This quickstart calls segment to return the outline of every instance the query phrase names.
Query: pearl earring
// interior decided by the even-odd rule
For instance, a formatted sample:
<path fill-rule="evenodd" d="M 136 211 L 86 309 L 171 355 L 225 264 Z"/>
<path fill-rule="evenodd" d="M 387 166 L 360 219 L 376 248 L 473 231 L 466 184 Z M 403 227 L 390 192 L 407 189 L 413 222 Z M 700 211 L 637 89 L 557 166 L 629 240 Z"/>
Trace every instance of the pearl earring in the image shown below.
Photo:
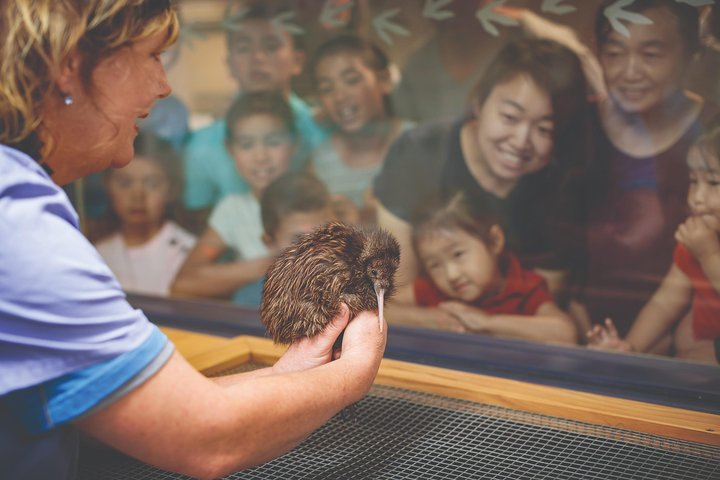
<path fill-rule="evenodd" d="M 73 103 L 73 97 L 70 95 L 66 95 L 63 100 L 65 105 L 68 106 L 72 105 Z"/>

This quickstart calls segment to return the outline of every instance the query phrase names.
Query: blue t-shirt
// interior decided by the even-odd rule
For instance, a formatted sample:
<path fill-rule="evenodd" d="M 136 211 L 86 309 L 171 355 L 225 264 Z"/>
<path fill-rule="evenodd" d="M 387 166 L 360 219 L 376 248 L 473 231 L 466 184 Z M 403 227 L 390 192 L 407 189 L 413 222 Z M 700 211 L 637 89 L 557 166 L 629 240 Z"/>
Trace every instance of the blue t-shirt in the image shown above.
<path fill-rule="evenodd" d="M 98 253 L 78 229 L 78 218 L 66 195 L 34 160 L 20 152 L 0 145 L 0 417 L 13 418 L 16 425 L 12 430 L 0 420 L 0 444 L 12 444 L 9 438 L 49 431 L 93 410 L 129 391 L 158 370 L 172 353 L 172 346 L 167 339 L 142 313 L 129 305 L 119 284 Z M 28 462 L 26 457 L 2 460 L 18 463 Z"/>
<path fill-rule="evenodd" d="M 263 277 L 235 291 L 232 298 L 233 303 L 247 308 L 258 309 L 262 301 L 262 295 L 265 279 Z"/>
<path fill-rule="evenodd" d="M 225 119 L 219 119 L 208 126 L 191 133 L 184 154 L 185 180 L 184 199 L 185 206 L 190 209 L 199 209 L 212 207 L 228 194 L 237 194 L 249 191 L 249 186 L 237 171 L 234 161 L 225 147 L 226 124 Z M 293 113 L 297 129 L 300 136 L 300 147 L 293 161 L 292 168 L 302 168 L 307 161 L 308 153 L 327 138 L 328 132 L 314 120 L 312 111 L 305 102 L 292 93 L 288 100 Z"/>

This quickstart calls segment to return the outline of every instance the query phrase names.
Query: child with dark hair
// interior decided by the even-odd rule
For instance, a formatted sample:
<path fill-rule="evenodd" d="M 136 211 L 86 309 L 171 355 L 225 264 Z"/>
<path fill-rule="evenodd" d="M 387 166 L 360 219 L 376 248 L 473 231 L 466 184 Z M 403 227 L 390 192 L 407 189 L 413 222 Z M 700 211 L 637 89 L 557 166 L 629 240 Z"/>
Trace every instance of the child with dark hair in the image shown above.
<path fill-rule="evenodd" d="M 308 152 L 326 138 L 328 132 L 315 121 L 313 109 L 292 91 L 292 80 L 302 72 L 306 54 L 300 37 L 273 20 L 288 11 L 288 4 L 278 5 L 256 0 L 228 0 L 223 25 L 226 36 L 227 54 L 226 61 L 230 74 L 237 83 L 239 94 L 262 92 L 275 92 L 283 96 L 290 106 L 298 133 L 298 146 L 293 156 L 293 166 L 300 168 L 306 164 Z M 223 139 L 226 128 L 226 119 L 220 119 L 207 126 L 192 133 L 186 146 L 184 158 L 187 175 L 184 198 L 187 208 L 201 212 L 211 208 L 227 195 L 247 192 L 250 188 L 247 180 L 233 168 L 232 157 L 224 147 Z"/>
<path fill-rule="evenodd" d="M 183 181 L 181 159 L 170 143 L 149 133 L 140 131 L 134 142 L 135 155 L 131 163 L 122 169 L 108 170 L 103 177 L 103 184 L 110 202 L 110 207 L 99 221 L 96 247 L 116 276 L 124 290 L 143 294 L 167 295 L 175 275 L 195 242 L 195 237 L 176 223 L 180 209 L 180 195 Z"/>
<path fill-rule="evenodd" d="M 440 317 L 450 315 L 469 332 L 523 339 L 562 343 L 576 343 L 577 332 L 572 320 L 556 305 L 544 279 L 534 272 L 524 269 L 516 257 L 506 248 L 504 233 L 498 222 L 489 217 L 476 214 L 460 193 L 443 206 L 429 210 L 415 219 L 412 240 L 424 274 L 414 280 L 411 294 L 407 291 L 398 298 L 407 302 L 409 295 L 417 306 L 439 310 Z"/>
<path fill-rule="evenodd" d="M 311 73 L 315 83 L 323 115 L 331 125 L 331 136 L 314 150 L 312 164 L 317 175 L 328 187 L 335 196 L 347 198 L 362 212 L 361 218 L 373 222 L 374 214 L 371 183 L 380 170 L 389 145 L 401 132 L 410 128 L 412 124 L 393 115 L 389 95 L 393 87 L 390 60 L 382 49 L 373 43 L 356 35 L 344 34 L 329 39 L 317 48 L 311 66 Z"/>
<path fill-rule="evenodd" d="M 299 236 L 335 219 L 330 193 L 322 182 L 312 174 L 305 172 L 289 172 L 277 178 L 264 192 L 261 201 L 261 213 L 264 232 L 263 240 L 273 254 L 278 254 L 293 243 Z"/>
<path fill-rule="evenodd" d="M 675 235 L 676 245 L 673 257 L 673 264 L 655 293 L 641 311 L 624 340 L 620 336 L 612 320 L 606 320 L 604 325 L 595 325 L 588 335 L 589 345 L 594 348 L 624 351 L 647 352 L 655 351 L 658 344 L 662 344 L 664 338 L 674 330 L 673 339 L 674 355 L 681 358 L 711 362 L 720 362 L 720 355 L 717 348 L 720 337 L 720 117 L 716 117 L 709 125 L 708 131 L 697 139 L 689 149 L 687 161 L 690 172 L 690 185 L 687 199 L 691 214 L 677 229 Z"/>
<path fill-rule="evenodd" d="M 234 161 L 237 171 L 248 183 L 250 192 L 227 195 L 212 211 L 207 228 L 181 269 L 172 288 L 173 294 L 222 298 L 231 296 L 236 304 L 258 307 L 261 297 L 261 280 L 272 260 L 271 253 L 262 241 L 263 231 L 260 210 L 260 199 L 266 187 L 289 169 L 291 159 L 297 147 L 297 132 L 292 111 L 284 97 L 277 92 L 253 92 L 239 97 L 230 107 L 226 119 L 225 144 Z M 235 261 L 227 262 L 220 261 L 230 252 Z"/>
<path fill-rule="evenodd" d="M 300 236 L 336 219 L 330 195 L 323 183 L 309 172 L 287 172 L 276 178 L 263 192 L 260 201 L 260 207 L 262 223 L 262 241 L 272 259 L 288 247 Z M 262 277 L 252 283 L 250 287 L 242 290 L 241 296 L 236 294 L 235 302 L 251 307 L 260 307 L 264 280 L 264 272 Z"/>

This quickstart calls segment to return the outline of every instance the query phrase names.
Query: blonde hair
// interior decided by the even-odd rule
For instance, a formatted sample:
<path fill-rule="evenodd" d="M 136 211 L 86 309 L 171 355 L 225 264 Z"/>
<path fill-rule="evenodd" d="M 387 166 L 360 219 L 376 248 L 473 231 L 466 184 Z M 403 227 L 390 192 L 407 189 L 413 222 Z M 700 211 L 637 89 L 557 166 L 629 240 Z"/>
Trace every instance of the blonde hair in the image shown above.
<path fill-rule="evenodd" d="M 42 123 L 42 105 L 49 94 L 62 95 L 53 83 L 62 66 L 73 52 L 79 52 L 81 57 L 80 76 L 86 91 L 92 92 L 91 74 L 100 60 L 116 50 L 162 31 L 167 31 L 167 45 L 174 43 L 179 31 L 177 17 L 171 0 L 0 0 L 0 143 L 17 146 L 37 159 L 39 155 L 40 144 L 36 131 Z"/>

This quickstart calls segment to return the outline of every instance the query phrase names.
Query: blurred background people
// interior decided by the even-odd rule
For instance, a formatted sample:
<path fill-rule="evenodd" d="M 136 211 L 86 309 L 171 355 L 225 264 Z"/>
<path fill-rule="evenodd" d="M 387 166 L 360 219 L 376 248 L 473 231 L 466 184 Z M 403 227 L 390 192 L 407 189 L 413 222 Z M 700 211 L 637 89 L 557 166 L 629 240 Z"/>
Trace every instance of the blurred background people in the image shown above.
<path fill-rule="evenodd" d="M 589 335 L 589 345 L 593 348 L 643 353 L 655 351 L 671 354 L 679 358 L 715 363 L 720 361 L 717 357 L 715 344 L 720 338 L 720 187 L 720 117 L 716 117 L 708 126 L 709 130 L 698 138 L 689 149 L 687 161 L 690 171 L 690 185 L 687 199 L 691 214 L 678 228 L 675 233 L 676 245 L 673 256 L 673 263 L 658 289 L 640 312 L 626 337 L 621 338 L 611 318 L 603 324 L 594 326 Z M 674 339 L 668 352 L 662 351 L 666 343 L 665 339 L 669 334 Z"/>
<path fill-rule="evenodd" d="M 463 113 L 455 120 L 432 123 L 415 128 L 400 136 L 390 148 L 382 170 L 374 184 L 374 193 L 378 200 L 378 223 L 396 236 L 404 252 L 398 273 L 399 283 L 412 283 L 418 272 L 418 263 L 412 244 L 411 219 L 429 198 L 448 199 L 460 191 L 481 211 L 495 216 L 506 236 L 508 245 L 528 268 L 538 268 L 547 276 L 552 291 L 560 291 L 565 269 L 570 268 L 570 260 L 562 257 L 568 251 L 559 247 L 554 238 L 561 230 L 552 225 L 575 222 L 564 209 L 573 202 L 558 203 L 566 177 L 586 162 L 587 134 L 587 106 L 585 81 L 578 58 L 568 49 L 548 40 L 523 40 L 509 43 L 495 58 L 474 91 L 468 106 L 471 113 Z"/>
<path fill-rule="evenodd" d="M 596 158 L 589 188 L 591 192 L 587 237 L 587 274 L 580 297 L 592 323 L 601 323 L 606 318 L 612 318 L 622 335 L 626 334 L 631 323 L 660 284 L 671 263 L 674 246 L 674 231 L 687 215 L 688 170 L 686 160 L 689 147 L 702 130 L 704 125 L 718 110 L 716 106 L 684 88 L 691 61 L 699 46 L 698 13 L 696 7 L 669 0 L 636 0 L 624 9 L 643 15 L 652 21 L 648 24 L 627 23 L 628 37 L 616 31 L 602 12 L 612 2 L 603 2 L 598 13 L 596 27 L 598 54 L 608 94 L 607 98 L 597 103 L 595 134 Z"/>
<path fill-rule="evenodd" d="M 288 170 L 299 141 L 293 113 L 289 104 L 280 92 L 259 91 L 242 94 L 231 106 L 227 114 L 225 144 L 237 171 L 249 185 L 250 191 L 243 193 L 226 195 L 212 210 L 207 227 L 181 268 L 172 286 L 173 295 L 218 298 L 232 298 L 234 303 L 252 307 L 259 306 L 262 295 L 262 280 L 272 260 L 269 250 L 262 240 L 263 234 L 260 204 L 262 193 L 271 182 Z"/>
<path fill-rule="evenodd" d="M 332 135 L 312 151 L 312 169 L 335 196 L 349 199 L 360 211 L 362 220 L 371 224 L 375 220 L 374 201 L 371 188 L 372 182 L 379 172 L 390 144 L 402 132 L 412 127 L 411 123 L 394 116 L 389 97 L 393 87 L 390 62 L 384 51 L 374 44 L 357 36 L 346 34 L 332 38 L 319 46 L 314 55 L 311 67 L 323 116 L 330 125 Z"/>
<path fill-rule="evenodd" d="M 256 1 L 233 1 L 229 2 L 225 14 L 227 54 L 227 65 L 231 75 L 238 85 L 238 95 L 264 91 L 274 92 L 283 96 L 291 107 L 298 134 L 299 147 L 294 153 L 294 167 L 298 168 L 306 164 L 309 150 L 324 140 L 328 133 L 315 121 L 313 111 L 301 98 L 292 92 L 290 81 L 302 71 L 305 60 L 305 55 L 300 35 L 294 35 L 274 22 L 275 17 L 287 9 Z M 192 132 L 185 150 L 186 183 L 184 193 L 185 207 L 197 212 L 197 223 L 202 224 L 210 210 L 228 194 L 240 194 L 248 192 L 251 188 L 247 179 L 238 172 L 232 158 L 225 147 L 225 133 L 227 126 L 224 119 L 219 119 L 208 126 Z"/>
<path fill-rule="evenodd" d="M 130 292 L 164 296 L 168 295 L 172 281 L 197 239 L 177 223 L 182 217 L 181 194 L 183 182 L 181 158 L 170 143 L 150 133 L 141 131 L 134 141 L 134 158 L 125 168 L 107 171 L 104 176 L 104 186 L 111 205 L 98 224 L 98 238 L 94 242 L 96 247 L 117 278 L 124 290 Z"/>
<path fill-rule="evenodd" d="M 556 305 L 544 279 L 533 271 L 524 269 L 516 257 L 506 248 L 505 235 L 499 224 L 491 217 L 474 213 L 462 194 L 458 194 L 448 202 L 420 214 L 413 222 L 413 242 L 421 267 L 421 275 L 417 277 L 410 288 L 401 288 L 397 301 L 435 310 L 439 322 L 449 323 L 448 315 L 468 332 L 493 336 L 559 343 L 576 343 L 577 331 L 572 319 Z M 396 305 L 392 310 L 392 318 L 396 323 L 400 314 L 417 315 L 417 310 Z"/>

